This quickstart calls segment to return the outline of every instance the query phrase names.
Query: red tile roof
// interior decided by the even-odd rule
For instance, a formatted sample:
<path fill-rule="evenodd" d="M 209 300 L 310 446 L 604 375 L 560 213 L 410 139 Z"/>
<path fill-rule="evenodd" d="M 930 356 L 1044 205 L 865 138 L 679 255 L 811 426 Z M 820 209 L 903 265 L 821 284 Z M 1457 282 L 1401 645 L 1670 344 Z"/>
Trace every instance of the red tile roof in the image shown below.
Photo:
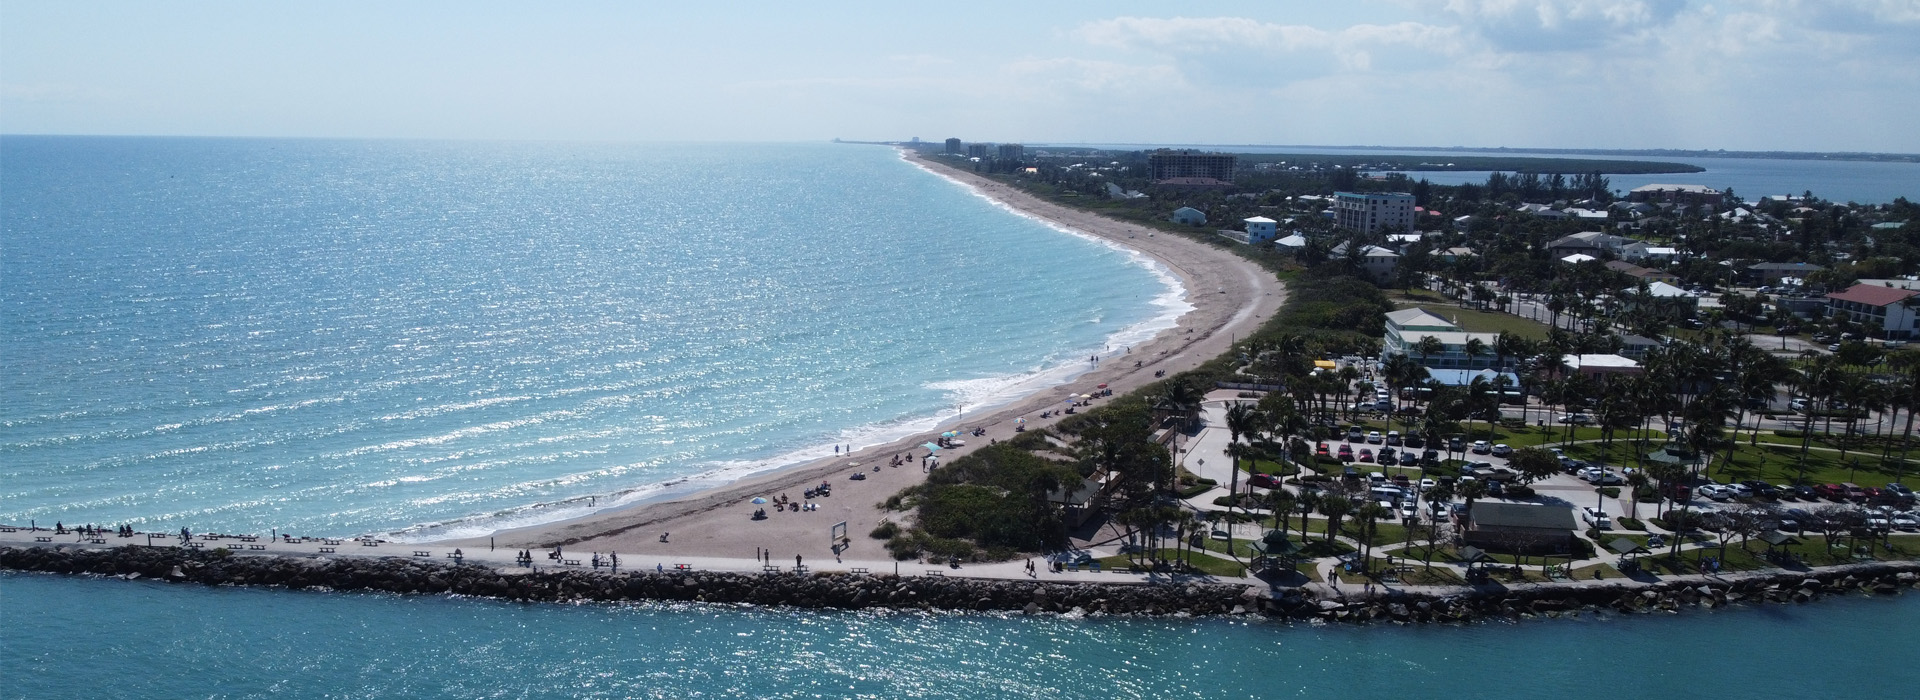
<path fill-rule="evenodd" d="M 1842 301 L 1854 302 L 1872 306 L 1884 306 L 1903 301 L 1920 293 L 1914 290 L 1865 284 L 1857 284 L 1841 292 L 1828 294 L 1826 298 Z"/>

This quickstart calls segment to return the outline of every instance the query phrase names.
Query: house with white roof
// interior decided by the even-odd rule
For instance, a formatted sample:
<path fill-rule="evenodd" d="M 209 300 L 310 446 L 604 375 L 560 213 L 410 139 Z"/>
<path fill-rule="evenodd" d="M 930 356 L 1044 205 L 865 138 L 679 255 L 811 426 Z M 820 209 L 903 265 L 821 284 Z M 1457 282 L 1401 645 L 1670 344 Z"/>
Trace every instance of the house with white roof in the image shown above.
<path fill-rule="evenodd" d="M 1367 245 L 1361 250 L 1359 262 L 1362 270 L 1376 281 L 1383 282 L 1391 279 L 1398 264 L 1399 255 L 1393 251 L 1379 246 Z M 1349 241 L 1336 246 L 1330 253 L 1334 258 L 1344 258 L 1348 253 Z"/>
<path fill-rule="evenodd" d="M 1256 216 L 1243 219 L 1249 243 L 1255 245 L 1275 239 L 1277 235 L 1277 222 L 1270 218 L 1262 216 Z"/>
<path fill-rule="evenodd" d="M 1636 360 L 1615 354 L 1570 354 L 1562 356 L 1561 371 L 1567 374 L 1577 374 L 1603 383 L 1617 376 L 1631 376 L 1641 374 L 1642 369 Z"/>

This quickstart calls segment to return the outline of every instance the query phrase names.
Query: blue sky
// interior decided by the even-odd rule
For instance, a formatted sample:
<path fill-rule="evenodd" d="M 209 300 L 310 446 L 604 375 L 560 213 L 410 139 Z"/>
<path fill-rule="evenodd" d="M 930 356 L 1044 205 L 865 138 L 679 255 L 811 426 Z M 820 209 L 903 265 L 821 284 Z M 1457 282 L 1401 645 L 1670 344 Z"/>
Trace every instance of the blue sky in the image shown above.
<path fill-rule="evenodd" d="M 29 133 L 472 138 L 648 141 L 962 138 L 987 141 L 1760 149 L 1920 152 L 1920 0 L 1744 0 L 1392 0 L 1344 2 L 973 2 L 926 5 L 876 2 L 474 3 L 94 3 L 9 1 L 0 5 L 0 132 Z"/>

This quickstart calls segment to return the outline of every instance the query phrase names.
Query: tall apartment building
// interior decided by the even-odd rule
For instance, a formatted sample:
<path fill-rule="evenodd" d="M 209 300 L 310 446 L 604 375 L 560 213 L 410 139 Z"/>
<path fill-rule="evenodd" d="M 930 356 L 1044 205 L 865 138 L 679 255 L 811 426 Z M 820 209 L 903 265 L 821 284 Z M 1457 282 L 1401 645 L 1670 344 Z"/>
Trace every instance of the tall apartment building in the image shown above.
<path fill-rule="evenodd" d="M 998 158 L 1005 160 L 1019 160 L 1023 158 L 1024 154 L 1024 148 L 1022 144 L 1000 144 L 998 147 Z"/>
<path fill-rule="evenodd" d="M 968 143 L 966 146 L 966 152 L 969 157 L 974 158 L 987 158 L 991 156 L 991 152 L 992 144 L 982 143 Z"/>
<path fill-rule="evenodd" d="M 1373 233 L 1387 227 L 1394 227 L 1403 232 L 1414 231 L 1414 196 L 1404 193 L 1360 193 L 1336 192 L 1334 209 L 1336 225 L 1365 233 Z"/>
<path fill-rule="evenodd" d="M 1233 154 L 1210 153 L 1188 150 L 1160 149 L 1149 154 L 1149 178 L 1156 181 L 1178 178 L 1205 178 L 1229 184 L 1233 179 L 1237 158 Z"/>
<path fill-rule="evenodd" d="M 957 138 L 949 138 L 945 140 L 945 152 L 951 154 L 959 154 L 963 152 L 963 143 L 961 139 Z"/>

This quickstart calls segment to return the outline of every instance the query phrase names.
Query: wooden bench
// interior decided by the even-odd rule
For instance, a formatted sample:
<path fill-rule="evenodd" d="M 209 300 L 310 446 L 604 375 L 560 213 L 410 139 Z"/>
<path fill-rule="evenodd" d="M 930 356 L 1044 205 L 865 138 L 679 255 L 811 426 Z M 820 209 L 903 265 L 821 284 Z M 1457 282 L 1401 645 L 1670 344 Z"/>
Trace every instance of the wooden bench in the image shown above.
<path fill-rule="evenodd" d="M 809 567 L 802 565 L 793 566 L 792 573 L 799 575 L 804 575 L 808 574 L 810 570 Z"/>
<path fill-rule="evenodd" d="M 53 538 L 50 536 L 37 536 L 34 538 L 36 542 L 51 542 Z"/>
<path fill-rule="evenodd" d="M 939 570 L 926 570 L 926 575 L 933 577 L 944 577 L 944 572 Z"/>
<path fill-rule="evenodd" d="M 257 536 L 242 536 L 238 538 L 241 542 L 248 543 L 255 542 L 258 540 Z"/>
<path fill-rule="evenodd" d="M 674 569 L 677 571 L 689 571 L 693 568 L 687 564 L 675 564 Z M 796 567 L 797 569 L 800 567 Z"/>
<path fill-rule="evenodd" d="M 564 565 L 573 566 L 577 566 L 581 564 L 581 561 L 577 559 L 565 559 L 561 561 Z"/>
<path fill-rule="evenodd" d="M 319 553 L 325 554 L 329 554 L 336 553 L 336 548 L 323 546 L 319 548 Z"/>
<path fill-rule="evenodd" d="M 414 550 L 411 554 L 415 557 L 431 557 L 431 551 L 421 550 Z"/>
<path fill-rule="evenodd" d="M 8 533 L 12 533 L 17 532 L 17 528 L 9 527 L 0 527 L 0 532 Z"/>
<path fill-rule="evenodd" d="M 339 540 L 324 540 L 323 538 L 322 542 L 324 545 L 333 546 L 337 546 L 343 543 Z"/>
<path fill-rule="evenodd" d="M 103 538 L 94 538 L 87 541 L 91 542 L 89 543 L 102 545 L 107 544 L 107 540 Z"/>
<path fill-rule="evenodd" d="M 370 540 L 365 540 L 360 542 L 361 546 L 372 547 L 378 547 L 378 542 Z"/>
<path fill-rule="evenodd" d="M 183 546 L 190 549 L 200 549 L 204 548 L 204 544 L 199 542 L 186 542 Z"/>
<path fill-rule="evenodd" d="M 869 569 L 865 567 L 854 567 L 850 569 L 852 574 L 857 575 L 869 575 Z"/>
<path fill-rule="evenodd" d="M 771 575 L 781 573 L 781 567 L 774 565 L 765 565 L 763 568 L 763 574 Z"/>
<path fill-rule="evenodd" d="M 266 549 L 266 545 L 258 544 L 250 544 L 246 546 L 249 550 L 258 551 L 262 551 Z"/>

